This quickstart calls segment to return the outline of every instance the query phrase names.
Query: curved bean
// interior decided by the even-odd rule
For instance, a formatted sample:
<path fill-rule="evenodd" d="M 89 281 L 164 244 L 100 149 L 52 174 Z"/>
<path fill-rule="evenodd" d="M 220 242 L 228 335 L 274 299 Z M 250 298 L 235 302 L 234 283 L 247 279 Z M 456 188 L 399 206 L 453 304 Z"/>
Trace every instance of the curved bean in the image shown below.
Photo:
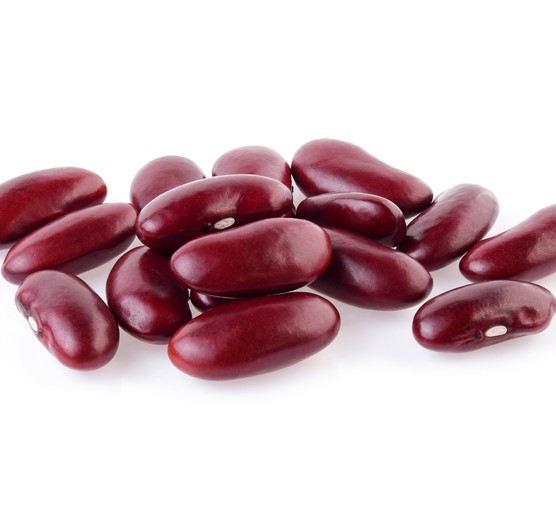
<path fill-rule="evenodd" d="M 236 298 L 230 298 L 218 297 L 209 295 L 192 290 L 190 292 L 190 299 L 195 308 L 202 312 L 221 305 L 237 300 Z"/>

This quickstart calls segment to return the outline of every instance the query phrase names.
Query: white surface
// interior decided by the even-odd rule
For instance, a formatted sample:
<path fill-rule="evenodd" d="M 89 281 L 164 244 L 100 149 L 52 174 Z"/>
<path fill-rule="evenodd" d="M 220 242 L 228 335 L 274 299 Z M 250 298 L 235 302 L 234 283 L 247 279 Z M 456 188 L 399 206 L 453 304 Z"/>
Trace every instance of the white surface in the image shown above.
<path fill-rule="evenodd" d="M 0 3 L 0 163 L 2 180 L 40 168 L 71 165 L 94 169 L 107 180 L 110 201 L 127 200 L 132 175 L 148 160 L 171 153 L 190 157 L 209 172 L 213 162 L 228 149 L 248 144 L 269 145 L 289 159 L 303 142 L 324 136 L 356 142 L 382 160 L 424 178 L 437 193 L 462 181 L 486 185 L 498 195 L 502 213 L 491 234 L 501 231 L 555 201 L 556 127 L 555 17 L 550 2 L 353 2 L 355 1 L 231 2 L 25 2 Z M 260 377 L 225 383 L 202 382 L 178 372 L 168 361 L 164 347 L 147 345 L 123 334 L 116 359 L 98 372 L 80 373 L 64 368 L 46 352 L 13 306 L 15 287 L 1 280 L 0 393 L 1 503 L 10 503 L 326 503 L 429 504 L 554 503 L 556 348 L 556 323 L 543 333 L 460 356 L 433 353 L 418 346 L 411 335 L 411 320 L 416 308 L 398 312 L 363 311 L 338 303 L 343 319 L 341 334 L 324 352 L 294 367 Z M 455 265 L 434 273 L 434 295 L 466 282 Z M 82 276 L 101 294 L 110 264 Z M 556 292 L 555 275 L 539 283 Z"/>

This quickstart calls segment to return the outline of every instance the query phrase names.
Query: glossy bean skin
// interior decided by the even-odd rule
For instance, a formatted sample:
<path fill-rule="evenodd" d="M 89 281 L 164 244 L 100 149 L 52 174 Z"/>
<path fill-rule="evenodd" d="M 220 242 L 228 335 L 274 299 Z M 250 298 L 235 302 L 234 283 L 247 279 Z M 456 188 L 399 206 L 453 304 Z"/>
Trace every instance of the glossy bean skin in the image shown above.
<path fill-rule="evenodd" d="M 8 243 L 24 236 L 47 223 L 69 212 L 101 203 L 105 200 L 107 190 L 106 185 L 100 176 L 86 169 L 71 167 L 63 167 L 36 171 L 12 179 L 0 184 L 0 243 Z"/>
<path fill-rule="evenodd" d="M 136 212 L 130 203 L 107 203 L 76 211 L 65 215 L 22 238 L 11 247 L 6 256 L 2 268 L 2 274 L 9 282 L 20 284 L 26 276 L 36 271 L 50 269 L 63 271 L 69 273 L 78 274 L 96 267 L 108 261 L 124 251 L 133 241 Z"/>
<path fill-rule="evenodd" d="M 437 270 L 456 260 L 485 235 L 494 223 L 498 215 L 499 208 L 497 199 L 492 192 L 482 186 L 471 184 L 460 184 L 438 195 L 432 205 L 410 222 L 407 228 L 406 236 L 398 248 L 421 263 L 429 270 Z"/>
<path fill-rule="evenodd" d="M 120 325 L 130 334 L 145 342 L 166 344 L 177 329 L 191 319 L 191 313 L 188 302 L 188 290 L 175 280 L 170 269 L 168 257 L 144 246 L 140 246 L 129 251 L 119 258 L 109 274 L 106 286 L 106 292 L 108 304 Z"/>
<path fill-rule="evenodd" d="M 177 279 L 190 289 L 214 296 L 229 297 L 249 297 L 283 292 L 299 288 L 310 283 L 320 276 L 328 266 L 331 256 L 330 239 L 323 229 L 308 221 L 296 219 L 272 218 L 197 239 L 186 244 L 176 251 L 171 259 L 171 268 Z"/>
<path fill-rule="evenodd" d="M 407 216 L 421 211 L 430 205 L 432 198 L 432 190 L 420 179 L 412 175 L 392 167 L 377 159 L 361 148 L 351 143 L 332 139 L 317 139 L 304 144 L 295 154 L 291 165 L 293 178 L 301 191 L 308 197 L 324 193 L 361 192 L 379 195 L 395 203 Z"/>
<path fill-rule="evenodd" d="M 320 296 L 308 293 L 288 293 L 286 294 L 235 301 L 209 310 L 184 325 L 172 338 L 168 347 L 168 354 L 172 363 L 183 372 L 198 378 L 213 380 L 226 380 L 246 377 L 273 371 L 296 363 L 325 348 L 336 336 L 340 327 L 340 315 L 332 304 Z"/>
<path fill-rule="evenodd" d="M 379 241 L 389 246 L 395 246 L 405 237 L 406 229 L 406 223 L 402 211 L 392 202 L 380 196 L 357 192 L 350 193 L 329 193 L 310 197 L 299 203 L 297 210 L 297 217 L 309 220 L 323 227 L 337 227 L 360 234 L 368 238 Z"/>
<path fill-rule="evenodd" d="M 66 366 L 78 370 L 92 370 L 103 366 L 111 360 L 117 351 L 119 340 L 119 328 L 110 310 L 98 295 L 84 282 L 73 275 L 51 270 L 45 270 L 29 275 L 17 289 L 15 300 L 19 310 L 27 320 L 31 328 L 39 340 L 56 359 Z"/>
<path fill-rule="evenodd" d="M 192 290 L 190 293 L 190 299 L 195 308 L 202 312 L 221 305 L 237 300 L 237 298 L 230 298 L 218 297 L 209 295 Z"/>
<path fill-rule="evenodd" d="M 519 224 L 495 236 L 483 240 L 474 245 L 461 260 L 459 266 L 461 273 L 470 280 L 475 281 L 502 279 L 533 281 L 556 272 L 556 205 L 552 205 L 537 212 Z"/>
<path fill-rule="evenodd" d="M 270 178 L 251 174 L 238 174 L 221 176 L 192 182 L 169 191 L 161 195 L 148 204 L 139 214 L 136 229 L 137 236 L 146 245 L 162 252 L 172 252 L 185 243 L 203 235 L 221 231 L 225 229 L 266 218 L 285 216 L 292 208 L 292 194 L 284 185 Z"/>
<path fill-rule="evenodd" d="M 216 160 L 212 168 L 212 176 L 239 174 L 254 174 L 269 177 L 277 180 L 283 183 L 288 189 L 292 190 L 291 171 L 288 162 L 276 151 L 270 148 L 263 146 L 244 146 L 229 151 L 225 153 Z"/>
<path fill-rule="evenodd" d="M 362 236 L 345 230 L 326 228 L 332 242 L 332 259 L 327 271 L 309 286 L 321 293 L 360 308 L 380 310 L 394 310 L 407 308 L 421 302 L 432 290 L 432 279 L 429 273 L 421 264 L 405 254 Z"/>
<path fill-rule="evenodd" d="M 458 352 L 470 351 L 495 344 L 510 339 L 540 332 L 547 328 L 556 310 L 556 300 L 550 292 L 541 286 L 526 282 L 506 280 L 499 280 L 467 285 L 448 291 L 429 300 L 415 314 L 413 322 L 413 333 L 418 343 L 430 350 Z"/>
<path fill-rule="evenodd" d="M 130 192 L 130 200 L 138 212 L 148 203 L 161 194 L 181 185 L 197 180 L 204 179 L 205 175 L 197 164 L 187 158 L 179 156 L 164 156 L 150 161 L 139 170 L 132 181 Z"/>

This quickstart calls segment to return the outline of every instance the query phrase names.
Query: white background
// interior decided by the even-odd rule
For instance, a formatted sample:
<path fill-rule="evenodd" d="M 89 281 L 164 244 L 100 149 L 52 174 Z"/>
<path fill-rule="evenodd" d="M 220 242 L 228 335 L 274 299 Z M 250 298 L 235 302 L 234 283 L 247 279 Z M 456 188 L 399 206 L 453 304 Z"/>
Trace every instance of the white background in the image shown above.
<path fill-rule="evenodd" d="M 502 231 L 556 200 L 553 175 L 556 164 L 556 17 L 549 1 L 385 2 L 325 1 L 153 1 L 37 2 L 0 0 L 0 169 L 3 180 L 37 169 L 68 165 L 87 167 L 101 174 L 109 186 L 108 201 L 127 201 L 130 181 L 142 164 L 164 154 L 189 156 L 207 171 L 222 152 L 248 143 L 271 146 L 289 159 L 302 143 L 327 136 L 354 142 L 388 163 L 422 177 L 438 192 L 461 182 L 482 183 L 497 194 L 502 209 L 492 234 Z M 147 345 L 123 333 L 117 357 L 98 372 L 80 373 L 63 367 L 39 344 L 14 306 L 15 287 L 2 280 L 0 311 L 0 502 L 5 503 L 322 503 L 433 504 L 554 503 L 556 438 L 556 323 L 543 333 L 467 354 L 445 355 L 422 349 L 411 336 L 411 321 L 416 308 L 398 312 L 365 311 L 337 303 L 344 322 L 339 336 L 326 350 L 301 364 L 265 376 L 229 382 L 204 382 L 184 375 L 169 363 L 164 346 Z M 455 265 L 434 273 L 434 295 L 465 283 Z M 82 275 L 104 297 L 104 283 L 111 264 Z M 539 282 L 556 292 L 555 275 Z"/>

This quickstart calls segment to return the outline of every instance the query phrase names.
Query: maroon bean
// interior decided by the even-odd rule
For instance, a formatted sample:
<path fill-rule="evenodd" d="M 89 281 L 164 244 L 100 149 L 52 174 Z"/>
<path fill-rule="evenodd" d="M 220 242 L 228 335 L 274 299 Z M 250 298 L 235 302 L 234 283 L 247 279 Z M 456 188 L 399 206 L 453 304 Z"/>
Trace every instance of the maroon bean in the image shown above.
<path fill-rule="evenodd" d="M 432 191 L 423 181 L 412 175 L 392 167 L 377 159 L 361 148 L 351 143 L 330 139 L 318 139 L 304 144 L 295 154 L 291 165 L 293 177 L 299 188 L 305 195 L 310 196 L 324 193 L 361 192 L 379 195 L 393 202 L 407 215 L 414 214 L 426 208 L 432 200 Z"/>
<path fill-rule="evenodd" d="M 169 191 L 153 200 L 140 212 L 136 229 L 137 236 L 145 245 L 163 252 L 172 252 L 185 243 L 194 238 L 213 232 L 217 232 L 231 227 L 266 218 L 283 216 L 289 212 L 292 206 L 292 194 L 284 185 L 270 178 L 256 175 L 239 174 L 221 176 L 192 182 Z"/>
<path fill-rule="evenodd" d="M 522 222 L 498 235 L 485 239 L 475 244 L 461 260 L 459 265 L 461 273 L 467 278 L 473 281 L 479 281 L 499 279 L 506 279 L 530 281 L 536 280 L 556 272 L 556 205 L 552 205 L 537 212 Z"/>
<path fill-rule="evenodd" d="M 214 308 L 188 322 L 172 337 L 168 349 L 169 358 L 176 367 L 187 374 L 203 379 L 220 380 L 241 378 L 268 372 L 294 364 L 321 350 L 329 344 L 338 333 L 340 325 L 340 315 L 331 303 L 317 295 L 306 293 L 290 293 L 237 301 Z"/>
<path fill-rule="evenodd" d="M 245 146 L 228 151 L 217 159 L 212 168 L 212 175 L 215 176 L 237 174 L 254 174 L 269 177 L 277 180 L 283 183 L 288 189 L 292 190 L 291 171 L 288 162 L 277 152 L 270 148 L 262 146 Z"/>
<path fill-rule="evenodd" d="M 42 227 L 16 242 L 11 248 L 5 258 L 2 268 L 2 275 L 10 282 L 18 285 L 27 275 L 40 270 L 53 269 L 75 274 L 81 273 L 100 265 L 113 258 L 125 250 L 133 240 L 133 234 L 136 212 L 130 203 L 107 203 L 72 212 Z"/>
<path fill-rule="evenodd" d="M 357 192 L 349 193 L 328 193 L 307 198 L 298 205 L 297 212 L 297 217 L 308 220 L 325 227 L 336 227 L 357 233 L 390 246 L 396 245 L 404 238 L 406 230 L 405 218 L 401 210 L 392 202 L 380 196 Z"/>
<path fill-rule="evenodd" d="M 149 162 L 140 169 L 133 179 L 131 186 L 130 195 L 131 201 L 138 212 L 157 196 L 183 184 L 205 178 L 204 174 L 197 164 L 187 158 L 178 156 L 165 156 L 153 160 Z"/>
<path fill-rule="evenodd" d="M 144 246 L 140 246 L 129 251 L 116 262 L 108 276 L 106 291 L 108 304 L 120 325 L 133 336 L 150 343 L 167 343 L 175 331 L 192 318 L 188 303 L 188 291 L 174 277 L 170 269 L 168 257 Z"/>
<path fill-rule="evenodd" d="M 69 212 L 101 203 L 105 200 L 107 190 L 106 185 L 100 176 L 86 169 L 70 167 L 48 169 L 32 172 L 12 179 L 0 184 L 0 243 L 7 243 L 15 240 L 25 235 L 51 221 Z"/>
<path fill-rule="evenodd" d="M 434 270 L 442 268 L 458 258 L 487 233 L 494 223 L 498 215 L 498 201 L 492 192 L 482 186 L 470 184 L 460 184 L 440 194 L 435 200 L 432 205 L 416 217 L 407 227 L 406 237 L 398 247 L 400 251 L 404 252 L 421 263 L 429 270 Z"/>
<path fill-rule="evenodd" d="M 171 259 L 171 267 L 178 280 L 191 289 L 214 296 L 233 297 L 247 297 L 289 291 L 306 285 L 320 276 L 329 264 L 331 255 L 330 240 L 322 228 L 308 221 L 295 219 L 271 218 L 220 233 L 199 238 L 186 244 L 176 251 Z"/>
<path fill-rule="evenodd" d="M 332 259 L 330 265 L 321 277 L 309 286 L 315 290 L 349 304 L 367 309 L 390 310 L 407 308 L 423 300 L 432 290 L 432 278 L 426 269 L 418 262 L 405 254 L 362 236 L 345 230 L 326 228 L 332 242 Z"/>
<path fill-rule="evenodd" d="M 413 324 L 413 332 L 416 339 L 421 345 L 431 350 L 459 352 L 474 350 L 517 337 L 537 333 L 547 328 L 556 310 L 556 300 L 552 294 L 543 287 L 527 282 L 500 280 L 462 286 L 437 296 L 426 302 L 415 314 Z"/>
<path fill-rule="evenodd" d="M 109 309 L 99 296 L 84 282 L 75 276 L 57 271 L 45 270 L 28 276 L 19 287 L 16 293 L 16 305 L 28 322 L 35 335 L 54 357 L 63 364 L 76 370 L 90 370 L 98 368 L 109 362 L 115 354 L 119 344 L 119 331 L 118 326 Z"/>
<path fill-rule="evenodd" d="M 237 300 L 237 298 L 230 298 L 218 297 L 209 295 L 192 290 L 190 292 L 190 298 L 191 302 L 199 311 L 203 312 L 212 308 Z"/>

